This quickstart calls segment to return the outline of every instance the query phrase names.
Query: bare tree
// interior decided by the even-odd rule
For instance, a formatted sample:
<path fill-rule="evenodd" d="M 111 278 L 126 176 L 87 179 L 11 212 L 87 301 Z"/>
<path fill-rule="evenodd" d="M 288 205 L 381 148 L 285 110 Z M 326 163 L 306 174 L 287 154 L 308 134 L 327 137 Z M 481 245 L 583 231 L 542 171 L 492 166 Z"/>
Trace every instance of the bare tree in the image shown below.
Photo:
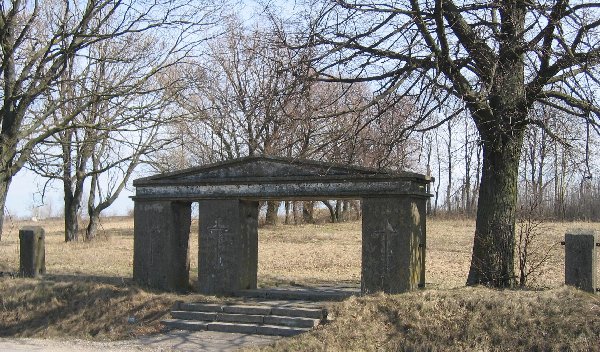
<path fill-rule="evenodd" d="M 388 2 L 354 1 L 319 1 L 312 1 L 303 16 L 309 20 L 305 45 L 313 46 L 320 55 L 312 63 L 323 79 L 347 82 L 379 82 L 381 95 L 397 92 L 414 100 L 422 110 L 413 120 L 426 128 L 438 126 L 440 120 L 432 119 L 432 110 L 454 99 L 464 102 L 478 130 L 483 148 L 482 171 L 478 202 L 476 228 L 468 284 L 487 284 L 500 287 L 511 286 L 515 284 L 515 221 L 519 162 L 525 129 L 530 124 L 538 125 L 551 133 L 549 127 L 528 113 L 535 103 L 553 106 L 580 118 L 584 122 L 596 124 L 600 109 L 593 92 L 598 86 L 598 64 L 600 55 L 599 4 L 582 1 L 529 2 L 512 0 L 487 2 L 456 2 L 452 0 Z"/>
<path fill-rule="evenodd" d="M 59 131 L 66 129 L 81 110 L 105 98 L 101 95 L 85 97 L 86 102 L 59 119 L 50 119 L 64 104 L 70 104 L 72 97 L 56 96 L 56 87 L 66 78 L 63 74 L 70 62 L 74 62 L 78 56 L 85 56 L 90 45 L 131 33 L 164 30 L 162 34 L 177 42 L 186 42 L 189 38 L 180 29 L 196 27 L 187 21 L 190 14 L 187 9 L 172 1 L 101 1 L 91 0 L 86 2 L 70 1 L 46 1 L 8 0 L 0 3 L 0 74 L 3 78 L 1 90 L 2 97 L 0 141 L 0 209 L 4 209 L 7 192 L 13 177 L 24 165 L 30 157 L 35 146 Z M 55 97 L 53 104 L 38 104 L 40 100 L 50 95 Z M 2 228 L 4 211 L 0 215 L 0 232 Z M 76 97 L 81 102 L 84 97 Z"/>
<path fill-rule="evenodd" d="M 290 50 L 277 45 L 272 34 L 267 30 L 257 28 L 247 29 L 235 18 L 229 18 L 226 23 L 225 34 L 209 43 L 209 52 L 206 60 L 192 62 L 180 70 L 179 75 L 188 83 L 175 102 L 191 117 L 176 126 L 174 132 L 180 136 L 182 146 L 191 159 L 190 163 L 201 164 L 251 155 L 282 155 L 284 148 L 281 141 L 289 120 L 286 115 L 286 106 L 290 106 L 299 89 L 298 74 L 287 69 L 295 64 Z"/>
<path fill-rule="evenodd" d="M 187 78 L 189 84 L 176 101 L 183 110 L 188 112 L 191 118 L 178 124 L 177 129 L 181 137 L 181 148 L 185 150 L 191 163 L 202 164 L 245 156 L 262 155 L 286 155 L 285 136 L 289 134 L 288 127 L 292 124 L 285 110 L 296 103 L 292 102 L 302 89 L 302 81 L 297 71 L 303 68 L 294 65 L 292 51 L 276 43 L 274 34 L 262 28 L 246 29 L 236 17 L 227 19 L 225 35 L 209 43 L 209 59 L 203 62 L 199 61 L 184 68 L 182 75 Z M 266 224 L 276 224 L 279 201 L 267 201 Z"/>
<path fill-rule="evenodd" d="M 452 144 L 453 138 L 452 121 L 446 122 L 447 128 L 446 151 L 447 155 L 447 174 L 446 197 L 446 209 L 447 213 L 451 213 L 452 209 L 452 197 L 453 175 L 453 153 Z"/>

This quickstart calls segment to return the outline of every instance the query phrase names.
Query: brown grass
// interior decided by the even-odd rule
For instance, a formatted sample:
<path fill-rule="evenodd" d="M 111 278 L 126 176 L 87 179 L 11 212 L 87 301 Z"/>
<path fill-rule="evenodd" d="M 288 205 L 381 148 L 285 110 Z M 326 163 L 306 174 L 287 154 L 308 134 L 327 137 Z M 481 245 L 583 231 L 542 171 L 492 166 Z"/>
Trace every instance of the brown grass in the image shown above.
<path fill-rule="evenodd" d="M 378 295 L 359 298 L 353 297 L 331 308 L 334 320 L 319 330 L 290 339 L 281 340 L 272 346 L 259 349 L 263 351 L 600 351 L 600 297 L 564 287 L 540 292 L 532 291 L 500 291 L 483 288 L 463 288 L 452 290 L 429 290 L 398 295 Z"/>
<path fill-rule="evenodd" d="M 105 282 L 97 278 L 84 281 L 81 277 L 65 276 L 52 276 L 42 280 L 24 279 L 0 281 L 0 306 L 0 337 L 60 337 L 98 339 L 122 339 L 142 334 L 155 333 L 160 330 L 159 321 L 166 314 L 176 298 L 176 295 L 150 293 L 125 283 Z"/>
<path fill-rule="evenodd" d="M 550 338 L 562 335 L 573 349 L 585 348 L 586 339 L 600 340 L 598 332 L 598 298 L 563 288 L 564 250 L 558 243 L 568 228 L 588 228 L 600 231 L 600 223 L 547 223 L 536 243 L 541 252 L 552 246 L 550 258 L 534 278 L 534 288 L 553 288 L 545 291 L 497 291 L 481 289 L 463 288 L 469 266 L 474 222 L 469 220 L 429 220 L 427 232 L 427 290 L 403 295 L 354 298 L 332 308 L 337 320 L 320 331 L 291 340 L 290 345 L 281 344 L 276 348 L 310 350 L 322 344 L 332 350 L 359 349 L 421 349 L 449 343 L 460 349 L 494 349 L 498 340 L 508 339 L 513 342 L 502 345 L 509 349 L 541 349 L 561 347 L 560 343 Z M 195 295 L 173 295 L 146 291 L 131 284 L 132 266 L 133 230 L 131 219 L 105 219 L 98 239 L 90 243 L 64 243 L 61 220 L 54 220 L 33 224 L 43 226 L 46 231 L 46 263 L 48 274 L 44 279 L 35 280 L 0 278 L 0 336 L 44 336 L 79 337 L 91 339 L 119 339 L 138 334 L 158 331 L 158 319 L 166 314 L 171 304 L 178 299 L 189 301 L 214 298 Z M 360 221 L 351 223 L 264 227 L 259 230 L 259 285 L 342 283 L 359 284 L 361 248 Z M 18 271 L 18 228 L 28 223 L 8 223 L 0 247 L 0 271 Z M 193 222 L 190 244 L 191 273 L 192 281 L 197 275 L 197 223 Z M 538 326 L 542 326 L 551 336 L 545 339 L 539 337 Z M 137 321 L 130 325 L 126 319 L 134 315 Z M 496 318 L 493 322 L 486 322 L 487 318 Z"/>

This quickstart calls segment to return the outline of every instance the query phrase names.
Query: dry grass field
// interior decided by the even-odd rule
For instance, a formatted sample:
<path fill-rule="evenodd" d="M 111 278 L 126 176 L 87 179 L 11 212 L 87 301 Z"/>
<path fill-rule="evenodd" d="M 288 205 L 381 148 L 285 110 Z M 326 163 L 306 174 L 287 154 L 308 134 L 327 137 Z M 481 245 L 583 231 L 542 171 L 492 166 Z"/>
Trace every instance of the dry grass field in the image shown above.
<path fill-rule="evenodd" d="M 404 295 L 355 298 L 331 308 L 338 318 L 325 329 L 278 345 L 277 349 L 297 349 L 312 350 L 316 346 L 329 343 L 330 350 L 347 349 L 375 350 L 378 346 L 384 349 L 396 349 L 404 341 L 414 350 L 434 348 L 430 340 L 436 338 L 445 343 L 442 335 L 454 336 L 460 349 L 485 349 L 499 339 L 507 338 L 506 331 L 481 337 L 475 345 L 464 344 L 459 332 L 465 330 L 465 316 L 478 310 L 495 311 L 506 320 L 498 319 L 499 323 L 511 329 L 523 329 L 522 320 L 513 321 L 516 312 L 535 310 L 535 304 L 543 306 L 543 314 L 557 315 L 548 318 L 569 321 L 579 327 L 569 331 L 553 326 L 565 334 L 576 334 L 572 347 L 600 346 L 600 303 L 598 297 L 563 288 L 564 250 L 559 244 L 568 228 L 588 228 L 600 231 L 599 223 L 545 223 L 538 230 L 531 259 L 535 262 L 541 253 L 549 253 L 548 259 L 531 278 L 531 287 L 542 291 L 498 291 L 481 288 L 463 288 L 468 270 L 474 225 L 472 220 L 434 220 L 428 220 L 427 237 L 427 290 Z M 91 242 L 64 243 L 60 219 L 34 223 L 8 221 L 0 247 L 0 271 L 18 271 L 18 228 L 27 225 L 42 225 L 46 231 L 46 277 L 38 280 L 0 278 L 0 336 L 78 337 L 92 339 L 117 339 L 158 331 L 158 319 L 166 314 L 170 305 L 176 300 L 217 299 L 195 295 L 176 295 L 148 291 L 131 284 L 133 236 L 132 219 L 112 218 L 103 220 L 99 238 Z M 325 223 L 312 225 L 263 227 L 259 231 L 259 286 L 337 284 L 359 285 L 361 248 L 360 221 L 338 224 Z M 343 334 L 335 329 L 348 329 L 357 319 L 356 314 L 362 319 L 372 319 L 374 325 L 363 331 L 381 335 L 369 337 L 355 331 L 353 336 Z M 191 278 L 197 277 L 197 223 L 192 223 L 190 244 Z M 572 321 L 559 315 L 569 315 L 570 310 L 579 320 L 592 316 L 596 328 L 590 328 L 585 321 Z M 532 339 L 530 344 L 511 345 L 544 350 L 544 340 Z M 529 322 L 535 326 L 544 316 L 538 316 L 532 311 Z M 363 339 L 374 339 L 381 345 L 365 345 Z M 399 320 L 398 314 L 411 316 L 410 323 Z M 552 311 L 547 304 L 560 306 L 562 310 Z M 127 323 L 128 317 L 135 317 L 135 324 Z M 506 307 L 498 302 L 510 302 Z M 443 323 L 456 319 L 453 324 Z"/>

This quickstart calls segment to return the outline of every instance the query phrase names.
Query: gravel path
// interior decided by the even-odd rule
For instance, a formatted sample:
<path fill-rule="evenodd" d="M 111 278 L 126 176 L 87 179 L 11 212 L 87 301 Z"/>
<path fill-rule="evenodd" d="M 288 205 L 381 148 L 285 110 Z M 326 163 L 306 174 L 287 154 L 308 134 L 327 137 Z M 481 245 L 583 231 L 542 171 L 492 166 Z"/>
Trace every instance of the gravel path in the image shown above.
<path fill-rule="evenodd" d="M 251 335 L 207 331 L 195 332 L 173 330 L 160 335 L 146 336 L 131 340 L 108 342 L 97 342 L 81 340 L 54 340 L 25 338 L 21 339 L 15 338 L 0 338 L 0 351 L 11 352 L 37 351 L 54 352 L 64 352 L 68 351 L 87 352 L 107 351 L 112 352 L 154 351 L 234 351 L 241 348 L 268 344 L 280 339 L 280 337 Z"/>

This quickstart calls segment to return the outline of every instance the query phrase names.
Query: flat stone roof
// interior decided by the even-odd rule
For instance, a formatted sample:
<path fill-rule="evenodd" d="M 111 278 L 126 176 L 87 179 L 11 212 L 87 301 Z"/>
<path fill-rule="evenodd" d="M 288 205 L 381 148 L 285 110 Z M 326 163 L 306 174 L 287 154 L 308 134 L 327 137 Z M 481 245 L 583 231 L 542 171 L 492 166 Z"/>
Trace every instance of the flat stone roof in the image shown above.
<path fill-rule="evenodd" d="M 136 179 L 133 184 L 136 188 L 135 200 L 168 200 L 237 199 L 333 199 L 408 195 L 420 197 L 429 197 L 426 187 L 433 179 L 427 176 L 411 172 L 399 172 L 382 169 L 376 169 L 305 160 L 265 156 L 248 157 Z"/>

